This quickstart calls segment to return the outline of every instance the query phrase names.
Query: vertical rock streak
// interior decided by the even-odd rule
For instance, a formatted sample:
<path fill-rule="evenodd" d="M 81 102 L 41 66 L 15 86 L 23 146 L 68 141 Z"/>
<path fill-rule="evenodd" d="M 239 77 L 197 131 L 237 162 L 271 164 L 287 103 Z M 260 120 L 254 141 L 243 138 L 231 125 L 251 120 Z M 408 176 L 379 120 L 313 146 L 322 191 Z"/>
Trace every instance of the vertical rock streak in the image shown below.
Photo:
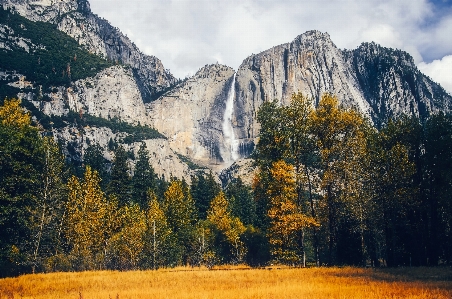
<path fill-rule="evenodd" d="M 224 156 L 224 160 L 227 164 L 232 163 L 239 158 L 238 155 L 238 141 L 235 136 L 233 126 L 232 119 L 234 103 L 235 93 L 235 89 L 236 73 L 234 73 L 232 82 L 228 94 L 223 120 L 222 127 L 224 139 L 224 149 L 225 151 Z"/>

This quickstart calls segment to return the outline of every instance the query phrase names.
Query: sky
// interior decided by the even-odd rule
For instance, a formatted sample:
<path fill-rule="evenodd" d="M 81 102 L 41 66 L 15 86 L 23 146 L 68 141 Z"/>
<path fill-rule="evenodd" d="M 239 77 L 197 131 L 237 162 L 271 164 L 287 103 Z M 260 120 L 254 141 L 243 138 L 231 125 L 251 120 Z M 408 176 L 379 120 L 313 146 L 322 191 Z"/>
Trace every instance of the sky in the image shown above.
<path fill-rule="evenodd" d="M 218 62 L 230 66 L 237 70 L 242 61 L 251 54 L 256 54 L 277 45 L 290 42 L 303 33 L 310 30 L 317 30 L 328 33 L 336 46 L 342 49 L 355 49 L 363 42 L 375 42 L 385 47 L 401 49 L 410 53 L 419 69 L 441 85 L 452 95 L 452 0 L 316 0 L 163 0 L 90 0 L 91 9 L 94 13 L 107 20 L 130 38 L 144 53 L 158 57 L 166 68 L 175 76 L 181 79 L 195 74 L 202 66 Z"/>

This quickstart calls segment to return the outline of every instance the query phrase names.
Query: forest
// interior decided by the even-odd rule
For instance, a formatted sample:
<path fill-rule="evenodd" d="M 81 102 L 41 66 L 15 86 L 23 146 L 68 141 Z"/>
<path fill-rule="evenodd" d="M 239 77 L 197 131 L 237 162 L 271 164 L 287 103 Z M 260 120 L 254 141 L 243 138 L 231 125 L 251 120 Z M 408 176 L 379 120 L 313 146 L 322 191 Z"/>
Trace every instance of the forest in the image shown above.
<path fill-rule="evenodd" d="M 212 174 L 201 169 L 188 182 L 171 177 L 158 177 L 150 165 L 148 151 L 143 143 L 131 168 L 127 154 L 121 145 L 113 145 L 114 160 L 110 163 L 104 159 L 101 147 L 92 143 L 85 152 L 83 166 L 71 165 L 53 138 L 41 133 L 17 99 L 5 100 L 0 110 L 0 276 L 13 276 L 26 273 L 63 271 L 153 269 L 183 265 L 212 267 L 219 264 L 246 264 L 253 266 L 276 264 L 304 267 L 347 265 L 382 267 L 450 265 L 452 257 L 452 204 L 450 200 L 452 167 L 452 115 L 439 113 L 422 120 L 406 116 L 391 120 L 377 129 L 356 110 L 341 106 L 334 95 L 324 94 L 315 110 L 311 105 L 311 100 L 295 93 L 289 106 L 280 106 L 277 101 L 263 103 L 257 116 L 261 129 L 259 140 L 252 155 L 257 171 L 252 186 L 246 186 L 239 177 L 223 189 Z"/>

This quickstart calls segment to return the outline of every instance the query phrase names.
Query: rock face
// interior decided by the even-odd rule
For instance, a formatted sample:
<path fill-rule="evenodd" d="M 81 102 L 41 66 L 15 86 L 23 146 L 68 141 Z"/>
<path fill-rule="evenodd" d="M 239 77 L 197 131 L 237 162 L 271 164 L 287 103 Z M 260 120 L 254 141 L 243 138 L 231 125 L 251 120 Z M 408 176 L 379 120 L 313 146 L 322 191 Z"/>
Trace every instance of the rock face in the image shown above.
<path fill-rule="evenodd" d="M 141 53 L 137 47 L 125 36 L 116 28 L 110 25 L 107 21 L 100 18 L 91 12 L 89 4 L 87 0 L 0 0 L 0 3 L 4 9 L 10 9 L 31 20 L 49 22 L 56 24 L 59 29 L 75 39 L 82 45 L 86 46 L 89 51 L 104 56 L 111 60 L 123 63 L 132 67 L 133 73 L 144 101 L 150 101 L 157 96 L 157 94 L 168 88 L 175 82 L 175 78 L 166 70 L 161 62 L 158 58 Z"/>
<path fill-rule="evenodd" d="M 76 81 L 68 88 L 63 87 L 55 88 L 53 93 L 45 94 L 52 100 L 48 101 L 37 101 L 32 98 L 26 98 L 47 115 L 55 115 L 59 116 L 64 115 L 70 110 L 108 119 L 116 118 L 129 123 L 134 124 L 148 125 L 151 124 L 148 116 L 138 87 L 134 79 L 131 67 L 127 68 L 122 66 L 113 66 L 100 72 L 94 77 Z"/>
<path fill-rule="evenodd" d="M 203 67 L 192 77 L 155 101 L 147 105 L 148 113 L 151 119 L 152 126 L 167 137 L 171 148 L 178 152 L 191 158 L 197 162 L 213 169 L 223 168 L 226 162 L 231 165 L 230 150 L 224 146 L 225 142 L 222 125 L 227 97 L 233 80 L 234 69 L 222 65 L 216 64 Z"/>
<path fill-rule="evenodd" d="M 435 83 L 428 77 L 424 75 L 417 69 L 411 56 L 404 51 L 385 48 L 374 43 L 364 43 L 355 50 L 343 50 L 344 58 L 353 71 L 358 80 L 361 91 L 370 107 L 370 114 L 374 123 L 378 126 L 386 122 L 389 118 L 396 117 L 402 114 L 413 115 L 420 118 L 428 117 L 431 113 L 436 113 L 440 111 L 447 112 L 452 110 L 452 97 L 439 85 Z"/>
<path fill-rule="evenodd" d="M 234 111 L 234 130 L 243 145 L 252 145 L 259 133 L 259 125 L 255 120 L 255 116 L 260 106 L 264 101 L 277 100 L 283 105 L 288 103 L 292 94 L 299 91 L 312 99 L 313 105 L 317 105 L 322 95 L 327 92 L 337 96 L 341 103 L 347 107 L 355 107 L 371 120 L 377 126 L 384 124 L 390 117 L 406 114 L 424 117 L 435 111 L 450 111 L 452 107 L 452 98 L 443 89 L 417 70 L 410 55 L 402 51 L 389 49 L 373 44 L 364 44 L 355 50 L 341 50 L 336 47 L 327 34 L 316 31 L 310 31 L 298 36 L 294 41 L 273 48 L 245 59 L 237 72 L 236 103 Z"/>
<path fill-rule="evenodd" d="M 74 159 L 80 162 L 83 160 L 84 154 L 89 144 L 98 144 L 104 149 L 104 157 L 110 161 L 114 158 L 112 151 L 108 150 L 108 142 L 111 140 L 120 140 L 128 135 L 124 133 L 113 133 L 109 128 L 85 127 L 82 133 L 77 127 L 66 127 L 62 129 L 54 130 L 54 135 L 60 142 L 63 146 L 62 148 L 68 159 Z M 168 179 L 172 176 L 180 179 L 185 178 L 189 184 L 191 177 L 196 171 L 189 168 L 170 147 L 166 139 L 150 139 L 144 141 L 150 157 L 149 161 L 155 172 L 159 177 Z M 124 149 L 128 152 L 132 152 L 137 157 L 141 142 L 136 142 L 131 144 L 123 144 Z M 134 168 L 135 161 L 129 159 L 129 165 L 131 172 Z"/>
<path fill-rule="evenodd" d="M 437 84 L 418 71 L 410 55 L 402 51 L 384 48 L 373 43 L 366 43 L 354 50 L 341 50 L 336 47 L 326 32 L 310 31 L 297 37 L 291 42 L 246 58 L 236 72 L 232 68 L 216 64 L 203 67 L 194 76 L 175 86 L 176 81 L 157 58 L 141 53 L 133 43 L 116 28 L 92 13 L 87 0 L 0 0 L 1 5 L 31 20 L 50 22 L 85 46 L 89 51 L 96 53 L 120 64 L 101 71 L 93 77 L 71 82 L 70 88 L 54 87 L 50 93 L 45 94 L 45 101 L 30 92 L 19 94 L 21 98 L 29 100 L 44 113 L 50 115 L 65 115 L 71 110 L 105 118 L 117 118 L 132 124 L 150 125 L 165 135 L 167 139 L 146 140 L 157 174 L 189 178 L 191 171 L 181 155 L 188 157 L 197 163 L 218 172 L 226 168 L 222 176 L 226 182 L 239 174 L 246 181 L 246 174 L 253 168 L 244 158 L 248 157 L 256 144 L 260 128 L 255 119 L 259 108 L 266 101 L 276 100 L 282 105 L 288 104 L 293 93 L 300 92 L 311 98 L 315 107 L 324 93 L 330 93 L 337 96 L 343 106 L 357 108 L 378 128 L 389 119 L 405 113 L 422 118 L 439 111 L 449 112 L 452 108 L 452 97 Z M 66 128 L 58 135 L 69 143 L 77 144 L 81 151 L 87 146 L 86 138 L 99 143 L 106 149 L 109 138 L 120 138 L 104 127 L 85 131 L 85 136 L 79 132 L 72 132 L 73 128 Z M 8 39 L 9 28 L 5 25 L 0 28 L 1 48 L 10 49 L 17 47 L 30 51 L 39 46 L 24 39 Z M 23 88 L 30 83 L 14 70 L 1 71 L 0 78 L 14 78 L 13 87 Z M 125 146 L 131 151 L 137 151 L 138 144 Z"/>

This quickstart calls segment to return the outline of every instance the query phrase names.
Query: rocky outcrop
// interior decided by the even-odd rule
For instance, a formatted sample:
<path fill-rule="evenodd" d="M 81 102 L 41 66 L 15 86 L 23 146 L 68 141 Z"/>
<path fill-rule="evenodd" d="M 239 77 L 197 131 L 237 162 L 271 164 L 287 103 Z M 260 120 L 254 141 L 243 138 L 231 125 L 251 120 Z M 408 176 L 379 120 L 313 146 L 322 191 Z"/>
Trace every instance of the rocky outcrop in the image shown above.
<path fill-rule="evenodd" d="M 233 80 L 234 69 L 226 66 L 216 64 L 203 67 L 192 77 L 155 101 L 147 105 L 148 113 L 151 119 L 152 126 L 167 137 L 171 148 L 180 153 L 189 157 L 198 163 L 214 169 L 223 168 L 229 154 L 229 149 L 224 148 L 224 138 L 222 126 L 226 99 Z"/>
<path fill-rule="evenodd" d="M 406 114 L 422 118 L 428 117 L 432 113 L 452 111 L 452 97 L 439 85 L 435 83 L 428 77 L 422 74 L 415 65 L 412 57 L 404 51 L 391 49 L 383 47 L 374 43 L 364 43 L 355 50 L 344 50 L 343 53 L 347 63 L 355 73 L 364 96 L 370 107 L 370 114 L 375 124 L 379 126 L 391 118 Z"/>
<path fill-rule="evenodd" d="M 251 186 L 253 182 L 254 177 L 257 172 L 257 168 L 254 164 L 254 160 L 247 158 L 243 158 L 236 161 L 230 166 L 222 170 L 219 175 L 220 180 L 222 184 L 223 188 L 226 188 L 228 184 L 238 178 L 242 180 L 244 184 Z"/>
<path fill-rule="evenodd" d="M 341 50 L 336 47 L 326 32 L 310 31 L 297 37 L 292 42 L 278 46 L 245 59 L 237 71 L 236 103 L 234 111 L 234 129 L 241 143 L 246 147 L 251 147 L 259 134 L 259 125 L 255 119 L 256 113 L 264 101 L 276 100 L 282 105 L 286 105 L 293 93 L 300 92 L 312 99 L 313 105 L 317 105 L 323 93 L 335 94 L 345 107 L 354 107 L 365 115 L 378 127 L 392 117 L 396 117 L 402 114 L 414 115 L 422 118 L 438 111 L 450 111 L 452 107 L 452 98 L 440 86 L 418 71 L 410 55 L 403 51 L 384 48 L 373 44 L 364 44 L 355 50 Z"/>
<path fill-rule="evenodd" d="M 55 115 L 59 116 L 67 114 L 69 109 L 80 113 L 86 113 L 95 116 L 107 119 L 111 119 L 115 118 L 133 124 L 150 125 L 150 119 L 148 116 L 137 85 L 136 85 L 131 68 L 120 66 L 113 66 L 102 71 L 94 77 L 76 81 L 68 88 L 62 87 L 56 88 L 50 93 L 44 95 L 51 100 L 39 101 L 35 99 L 30 99 L 35 106 L 48 115 Z"/>
<path fill-rule="evenodd" d="M 108 149 L 108 144 L 110 140 L 114 140 L 119 141 L 128 135 L 125 133 L 113 133 L 109 128 L 99 127 L 84 127 L 82 131 L 76 127 L 66 127 L 62 129 L 54 130 L 54 136 L 59 140 L 64 152 L 68 159 L 74 159 L 81 162 L 85 152 L 89 144 L 98 144 L 103 148 L 104 156 L 107 160 L 112 161 L 114 157 L 113 152 Z M 170 147 L 166 139 L 151 139 L 143 141 L 146 145 L 150 157 L 149 161 L 158 176 L 167 180 L 171 177 L 175 177 L 180 179 L 184 178 L 189 183 L 192 175 L 196 172 L 189 168 Z M 123 144 L 124 149 L 128 152 L 132 152 L 137 157 L 141 142 L 137 142 L 130 144 Z M 134 170 L 135 160 L 128 160 L 131 172 Z"/>
<path fill-rule="evenodd" d="M 116 28 L 110 25 L 107 21 L 100 18 L 91 12 L 89 4 L 87 0 L 0 0 L 0 4 L 6 9 L 10 9 L 31 20 L 49 22 L 56 24 L 60 30 L 66 33 L 75 39 L 82 45 L 86 46 L 89 51 L 103 56 L 111 60 L 119 62 L 131 66 L 143 99 L 145 101 L 150 101 L 158 94 L 169 87 L 175 82 L 175 78 L 166 70 L 161 62 L 158 58 L 141 53 L 134 43 L 133 43 Z"/>

